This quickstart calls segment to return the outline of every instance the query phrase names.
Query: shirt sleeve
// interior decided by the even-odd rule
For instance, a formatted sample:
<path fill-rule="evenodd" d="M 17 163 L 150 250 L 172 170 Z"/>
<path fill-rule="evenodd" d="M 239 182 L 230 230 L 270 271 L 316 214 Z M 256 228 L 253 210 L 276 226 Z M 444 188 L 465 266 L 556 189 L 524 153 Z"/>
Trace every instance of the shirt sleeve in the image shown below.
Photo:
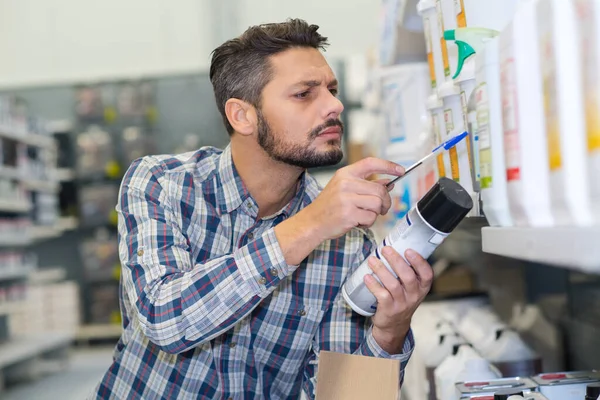
<path fill-rule="evenodd" d="M 372 335 L 372 325 L 371 318 L 362 316 L 352 311 L 343 298 L 340 291 L 333 305 L 327 312 L 320 328 L 314 338 L 312 351 L 309 355 L 304 374 L 303 389 L 310 399 L 314 399 L 315 394 L 318 359 L 321 350 L 350 354 L 395 359 L 401 361 L 400 374 L 400 382 L 403 383 L 404 372 L 414 348 L 414 338 L 411 330 L 407 333 L 402 352 L 398 354 L 390 354 L 381 348 Z M 370 253 L 372 246 L 372 239 L 366 238 L 363 246 L 352 266 L 351 271 L 355 270 Z"/>
<path fill-rule="evenodd" d="M 129 300 L 135 307 L 136 319 L 145 335 L 162 350 L 172 354 L 183 352 L 210 340 L 228 330 L 249 313 L 267 296 L 271 293 L 283 278 L 294 270 L 294 266 L 287 265 L 273 229 L 269 230 L 251 242 L 229 254 L 214 258 L 200 264 L 194 262 L 187 239 L 178 224 L 165 189 L 161 183 L 161 170 L 143 158 L 133 163 L 124 178 L 120 189 L 118 205 L 119 254 L 122 266 L 122 282 Z"/>

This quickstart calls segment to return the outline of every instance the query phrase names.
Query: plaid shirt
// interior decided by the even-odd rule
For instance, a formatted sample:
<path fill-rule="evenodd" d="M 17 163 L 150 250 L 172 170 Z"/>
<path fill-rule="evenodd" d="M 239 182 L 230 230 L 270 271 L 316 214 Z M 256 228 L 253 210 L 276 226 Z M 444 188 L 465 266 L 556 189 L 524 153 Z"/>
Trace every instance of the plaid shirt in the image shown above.
<path fill-rule="evenodd" d="M 370 232 L 355 229 L 339 239 L 322 242 L 298 267 L 286 264 L 274 232 L 275 226 L 312 202 L 321 189 L 313 178 L 305 172 L 299 180 L 297 194 L 290 203 L 276 214 L 257 219 L 257 204 L 245 187 L 232 162 L 230 147 L 223 150 L 205 147 L 196 152 L 175 156 L 151 156 L 135 161 L 124 177 L 117 209 L 119 216 L 119 252 L 122 265 L 120 296 L 124 332 L 116 347 L 113 363 L 95 390 L 95 397 L 105 399 L 163 399 L 188 398 L 219 399 L 298 398 L 302 389 L 314 399 L 316 366 L 320 350 L 400 359 L 404 370 L 414 346 L 412 332 L 408 335 L 402 354 L 391 355 L 382 350 L 372 337 L 370 320 L 352 312 L 339 293 L 343 282 L 371 252 L 373 241 Z"/>

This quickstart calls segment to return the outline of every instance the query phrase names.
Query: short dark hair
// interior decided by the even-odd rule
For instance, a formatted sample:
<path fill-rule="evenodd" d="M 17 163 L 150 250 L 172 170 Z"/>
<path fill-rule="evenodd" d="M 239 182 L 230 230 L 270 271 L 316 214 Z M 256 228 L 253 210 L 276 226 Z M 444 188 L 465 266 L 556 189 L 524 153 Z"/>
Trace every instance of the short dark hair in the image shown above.
<path fill-rule="evenodd" d="M 226 128 L 229 134 L 233 134 L 233 128 L 227 118 L 225 111 L 225 105 L 228 99 L 237 98 L 260 108 L 262 91 L 272 77 L 272 69 L 269 61 L 269 57 L 294 47 L 310 47 L 323 50 L 328 45 L 327 38 L 322 36 L 318 33 L 319 25 L 309 25 L 306 21 L 299 19 L 290 19 L 285 22 L 259 25 L 250 27 L 240 36 L 224 43 L 213 51 L 210 69 L 210 78 L 213 88 L 218 109 L 222 116 Z"/>

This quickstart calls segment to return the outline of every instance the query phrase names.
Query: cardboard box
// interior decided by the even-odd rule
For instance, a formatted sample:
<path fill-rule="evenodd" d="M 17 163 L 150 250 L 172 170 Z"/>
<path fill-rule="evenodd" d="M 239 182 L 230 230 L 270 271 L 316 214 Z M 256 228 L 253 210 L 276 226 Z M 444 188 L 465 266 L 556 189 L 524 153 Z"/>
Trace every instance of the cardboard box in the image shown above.
<path fill-rule="evenodd" d="M 400 361 L 380 358 L 321 351 L 319 359 L 317 378 L 316 396 L 317 400 L 362 400 L 366 399 L 389 400 L 396 400 L 400 398 Z"/>

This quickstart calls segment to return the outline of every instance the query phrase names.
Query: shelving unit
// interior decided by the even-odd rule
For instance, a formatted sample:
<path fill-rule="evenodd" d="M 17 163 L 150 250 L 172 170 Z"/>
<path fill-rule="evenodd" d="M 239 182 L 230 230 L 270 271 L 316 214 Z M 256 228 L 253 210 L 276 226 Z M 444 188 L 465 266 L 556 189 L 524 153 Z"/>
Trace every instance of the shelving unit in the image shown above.
<path fill-rule="evenodd" d="M 26 266 L 22 266 L 21 268 L 8 271 L 1 271 L 0 269 L 0 281 L 3 281 L 19 279 L 25 279 L 28 275 L 30 273 L 34 270 L 32 267 Z"/>
<path fill-rule="evenodd" d="M 32 207 L 31 203 L 26 200 L 6 200 L 0 199 L 0 212 L 9 213 L 25 213 L 30 211 Z"/>
<path fill-rule="evenodd" d="M 34 358 L 45 353 L 69 346 L 74 338 L 74 334 L 62 333 L 49 333 L 41 335 L 33 335 L 29 337 L 21 337 L 10 340 L 4 343 L 0 344 L 0 369 Z"/>
<path fill-rule="evenodd" d="M 593 270 L 599 271 L 600 263 L 600 227 L 530 228 L 499 228 L 487 227 L 482 229 L 482 248 L 484 252 L 534 262 L 574 269 Z"/>

